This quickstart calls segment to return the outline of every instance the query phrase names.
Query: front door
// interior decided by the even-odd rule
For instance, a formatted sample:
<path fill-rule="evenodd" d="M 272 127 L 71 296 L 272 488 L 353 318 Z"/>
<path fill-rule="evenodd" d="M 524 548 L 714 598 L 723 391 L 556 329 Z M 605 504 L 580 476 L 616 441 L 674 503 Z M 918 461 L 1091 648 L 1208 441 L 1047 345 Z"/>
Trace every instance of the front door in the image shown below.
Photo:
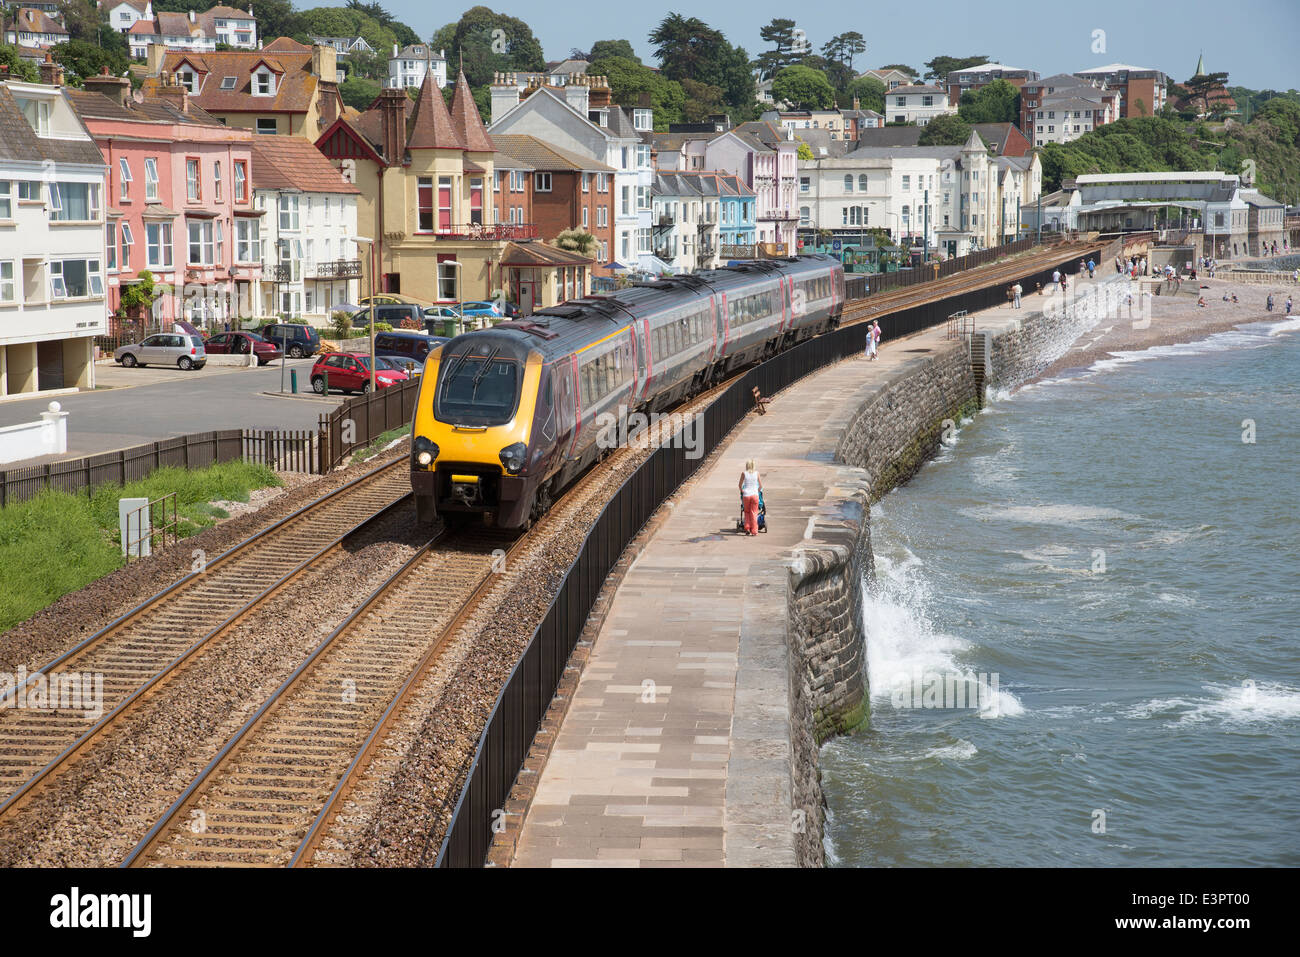
<path fill-rule="evenodd" d="M 521 314 L 525 316 L 532 314 L 538 306 L 537 299 L 539 295 L 538 282 L 534 280 L 521 279 L 519 286 L 519 306 Z"/>

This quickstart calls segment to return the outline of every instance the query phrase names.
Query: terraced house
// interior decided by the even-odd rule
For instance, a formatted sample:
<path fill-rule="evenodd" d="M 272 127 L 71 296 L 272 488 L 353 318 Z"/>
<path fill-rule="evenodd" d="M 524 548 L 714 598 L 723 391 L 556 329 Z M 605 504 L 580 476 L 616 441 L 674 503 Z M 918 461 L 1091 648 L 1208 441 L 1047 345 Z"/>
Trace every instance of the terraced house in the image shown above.
<path fill-rule="evenodd" d="M 91 135 L 78 117 L 60 84 L 57 65 L 48 64 L 42 72 L 51 83 L 35 84 L 12 81 L 0 83 L 0 396 L 72 387 L 94 388 L 93 355 L 94 337 L 104 332 L 107 307 L 105 271 L 104 162 Z"/>
<path fill-rule="evenodd" d="M 230 128 L 195 106 L 184 87 L 166 87 L 138 102 L 131 95 L 129 80 L 104 74 L 86 79 L 84 90 L 68 90 L 71 102 L 102 152 L 107 168 L 106 186 L 108 214 L 104 230 L 110 311 L 120 312 L 121 294 L 147 270 L 164 291 L 154 302 L 147 327 L 164 328 L 175 317 L 211 327 L 256 312 L 263 272 L 257 240 L 262 214 L 252 203 L 254 161 L 250 147 L 254 134 Z"/>
<path fill-rule="evenodd" d="M 5 23 L 4 35 L 6 43 L 29 48 L 44 49 L 69 41 L 69 33 L 56 17 L 44 11 L 28 7 L 19 7 L 13 19 Z"/>
<path fill-rule="evenodd" d="M 361 191 L 358 200 L 358 228 L 364 238 L 373 240 L 374 273 L 371 277 L 371 249 L 361 249 L 363 271 L 377 290 L 403 293 L 432 302 L 486 299 L 502 284 L 502 263 L 511 242 L 537 238 L 535 223 L 497 224 L 491 197 L 495 148 L 483 125 L 464 76 L 458 79 L 450 112 L 431 75 L 426 75 L 415 102 L 401 89 L 384 89 L 369 110 L 337 119 L 317 140 L 317 148 Z"/>
<path fill-rule="evenodd" d="M 731 258 L 751 258 L 753 242 L 755 194 L 737 175 L 712 171 L 680 171 L 666 170 L 656 173 L 654 185 L 654 223 L 655 257 L 663 263 L 664 271 L 678 273 L 714 268 Z"/>
<path fill-rule="evenodd" d="M 344 112 L 338 88 L 337 54 L 333 46 L 308 46 L 282 36 L 260 50 L 201 53 L 168 52 L 158 46 L 149 48 L 148 71 L 142 90 L 150 96 L 162 88 L 179 84 L 189 92 L 195 105 L 231 127 L 248 129 L 257 133 L 301 136 L 313 142 Z"/>

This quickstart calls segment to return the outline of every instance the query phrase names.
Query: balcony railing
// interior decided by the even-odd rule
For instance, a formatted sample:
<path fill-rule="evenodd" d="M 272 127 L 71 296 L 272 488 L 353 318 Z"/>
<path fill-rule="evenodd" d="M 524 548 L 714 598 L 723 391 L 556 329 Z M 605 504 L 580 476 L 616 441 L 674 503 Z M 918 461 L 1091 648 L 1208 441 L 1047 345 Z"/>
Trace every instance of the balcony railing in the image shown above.
<path fill-rule="evenodd" d="M 304 272 L 308 277 L 320 280 L 338 280 L 359 279 L 363 273 L 360 260 L 328 260 L 317 263 L 313 266 L 308 265 Z"/>
<path fill-rule="evenodd" d="M 660 227 L 672 227 L 675 223 L 675 218 L 673 215 L 666 213 L 660 213 L 655 220 L 655 226 Z"/>
<path fill-rule="evenodd" d="M 720 257 L 726 259 L 752 259 L 756 258 L 756 245 L 748 245 L 722 244 L 720 247 Z"/>
<path fill-rule="evenodd" d="M 655 248 L 653 252 L 655 257 L 665 262 L 671 262 L 675 257 L 674 252 L 668 248 L 664 247 L 659 248 Z"/>
<path fill-rule="evenodd" d="M 453 225 L 444 230 L 439 230 L 434 234 L 440 239 L 446 239 L 480 241 L 513 241 L 537 239 L 540 234 L 537 224 L 471 224 Z"/>
<path fill-rule="evenodd" d="M 761 221 L 793 221 L 799 218 L 792 210 L 788 209 L 782 209 L 758 213 L 757 219 Z"/>

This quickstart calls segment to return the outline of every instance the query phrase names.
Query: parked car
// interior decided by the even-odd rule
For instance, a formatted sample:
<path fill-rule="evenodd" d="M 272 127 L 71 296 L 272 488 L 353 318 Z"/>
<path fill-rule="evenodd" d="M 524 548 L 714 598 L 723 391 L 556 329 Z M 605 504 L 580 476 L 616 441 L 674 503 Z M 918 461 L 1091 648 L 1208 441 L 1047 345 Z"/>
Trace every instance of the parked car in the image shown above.
<path fill-rule="evenodd" d="M 426 307 L 432 304 L 427 301 L 397 293 L 377 293 L 373 297 L 369 296 L 364 297 L 359 300 L 359 306 L 368 306 L 372 298 L 376 305 L 395 305 L 408 304 Z"/>
<path fill-rule="evenodd" d="M 145 338 L 140 343 L 124 345 L 114 351 L 114 359 L 125 367 L 144 366 L 151 364 L 160 365 L 177 365 L 181 370 L 200 369 L 206 364 L 206 352 L 202 336 L 176 333 L 159 333 Z"/>
<path fill-rule="evenodd" d="M 491 301 L 469 301 L 463 303 L 462 308 L 463 315 L 468 316 L 480 316 L 499 317 L 503 316 L 503 312 L 498 308 L 496 303 Z"/>
<path fill-rule="evenodd" d="M 386 323 L 396 329 L 400 328 L 403 320 L 411 320 L 423 327 L 425 323 L 424 306 L 412 304 L 391 304 L 381 305 L 377 304 L 374 309 L 374 322 L 379 323 Z M 354 312 L 351 318 L 352 327 L 368 330 L 371 314 L 369 307 L 364 307 Z"/>
<path fill-rule="evenodd" d="M 264 339 L 283 349 L 290 358 L 301 358 L 316 354 L 320 349 L 321 342 L 319 333 L 314 327 L 304 324 L 281 323 L 268 325 L 262 328 L 261 334 Z"/>
<path fill-rule="evenodd" d="M 328 352 L 321 355 L 313 367 L 310 376 L 313 391 L 324 396 L 329 389 L 337 389 L 345 393 L 357 391 L 370 392 L 371 382 L 368 355 L 361 353 Z M 376 367 L 375 378 L 376 387 L 382 389 L 409 378 L 405 373 Z"/>
<path fill-rule="evenodd" d="M 375 355 L 395 359 L 398 363 L 413 362 L 417 367 L 422 367 L 429 353 L 441 343 L 448 341 L 446 337 L 429 335 L 406 330 L 396 331 L 391 332 L 375 333 Z"/>
<path fill-rule="evenodd" d="M 241 354 L 247 355 L 251 351 L 255 353 L 259 365 L 264 365 L 282 356 L 281 350 L 277 345 L 267 341 L 261 335 L 251 332 L 240 331 L 214 334 L 203 343 L 207 352 L 214 355 Z"/>

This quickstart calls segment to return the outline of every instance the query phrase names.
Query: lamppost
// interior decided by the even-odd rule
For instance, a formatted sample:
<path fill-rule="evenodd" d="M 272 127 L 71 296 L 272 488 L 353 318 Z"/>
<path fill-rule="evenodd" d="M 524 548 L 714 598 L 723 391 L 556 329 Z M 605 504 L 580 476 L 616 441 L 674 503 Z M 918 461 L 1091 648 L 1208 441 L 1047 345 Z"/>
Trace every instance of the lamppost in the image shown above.
<path fill-rule="evenodd" d="M 375 243 L 374 239 L 357 236 L 344 237 L 359 244 L 364 243 L 368 245 L 370 263 L 368 308 L 369 324 L 370 378 L 370 392 L 375 392 L 377 386 L 376 379 L 375 332 L 375 284 L 376 268 L 375 257 Z"/>

